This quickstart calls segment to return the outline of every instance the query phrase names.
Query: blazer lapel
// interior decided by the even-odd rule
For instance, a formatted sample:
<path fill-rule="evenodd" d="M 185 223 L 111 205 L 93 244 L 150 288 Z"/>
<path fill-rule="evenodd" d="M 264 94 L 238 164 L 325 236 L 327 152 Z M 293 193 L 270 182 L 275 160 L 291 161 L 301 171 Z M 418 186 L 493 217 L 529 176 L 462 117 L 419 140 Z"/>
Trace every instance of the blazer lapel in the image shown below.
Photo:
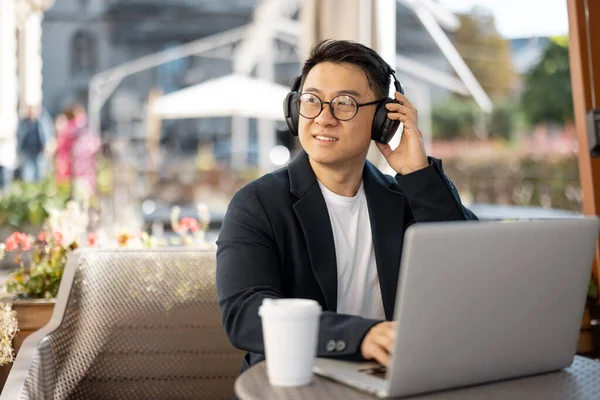
<path fill-rule="evenodd" d="M 316 178 L 308 160 L 308 155 L 303 151 L 291 162 L 288 168 L 290 180 L 290 192 L 299 199 L 293 206 L 294 211 L 300 223 L 307 245 L 311 267 L 326 300 L 327 310 L 336 312 L 337 306 L 337 265 L 333 235 L 326 204 Z"/>
<path fill-rule="evenodd" d="M 378 274 L 385 314 L 387 320 L 393 320 L 396 292 L 399 274 L 404 226 L 404 203 L 403 194 L 390 189 L 390 183 L 383 174 L 376 169 L 373 165 L 367 162 L 363 174 L 364 187 L 367 200 Z"/>

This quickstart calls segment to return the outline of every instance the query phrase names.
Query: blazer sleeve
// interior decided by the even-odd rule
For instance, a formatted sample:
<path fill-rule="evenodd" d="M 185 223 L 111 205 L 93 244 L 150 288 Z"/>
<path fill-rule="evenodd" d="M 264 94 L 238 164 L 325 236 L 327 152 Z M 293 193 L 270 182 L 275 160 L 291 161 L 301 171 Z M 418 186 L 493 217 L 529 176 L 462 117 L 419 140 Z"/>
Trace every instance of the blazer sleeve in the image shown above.
<path fill-rule="evenodd" d="M 443 170 L 441 160 L 429 156 L 430 165 L 418 171 L 405 175 L 396 175 L 395 179 L 406 197 L 408 201 L 416 222 L 452 221 L 465 220 L 478 220 L 477 216 L 472 212 L 463 206 L 459 194 L 451 180 L 447 177 Z"/>
<path fill-rule="evenodd" d="M 251 190 L 244 188 L 233 197 L 226 213 L 217 243 L 217 291 L 224 329 L 231 342 L 236 348 L 254 353 L 264 354 L 263 335 L 258 309 L 265 298 L 283 298 L 281 278 L 281 269 L 285 268 L 280 261 L 270 222 L 264 209 L 257 197 Z M 317 356 L 322 357 L 332 357 L 353 360 L 362 360 L 360 345 L 369 328 L 382 321 L 325 311 L 321 314 Z"/>

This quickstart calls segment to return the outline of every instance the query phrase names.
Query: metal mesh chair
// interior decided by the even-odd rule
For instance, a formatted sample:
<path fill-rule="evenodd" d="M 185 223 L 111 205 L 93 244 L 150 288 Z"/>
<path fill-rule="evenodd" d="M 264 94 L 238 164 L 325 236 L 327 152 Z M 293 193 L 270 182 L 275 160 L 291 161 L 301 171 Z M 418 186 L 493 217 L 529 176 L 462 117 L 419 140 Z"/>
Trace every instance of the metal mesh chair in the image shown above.
<path fill-rule="evenodd" d="M 77 251 L 70 257 L 64 274 L 52 319 L 48 325 L 26 339 L 8 378 L 0 399 L 128 399 L 232 399 L 233 386 L 240 369 L 242 353 L 231 346 L 222 328 L 215 286 L 215 253 L 198 250 L 169 249 L 165 250 L 95 250 Z"/>

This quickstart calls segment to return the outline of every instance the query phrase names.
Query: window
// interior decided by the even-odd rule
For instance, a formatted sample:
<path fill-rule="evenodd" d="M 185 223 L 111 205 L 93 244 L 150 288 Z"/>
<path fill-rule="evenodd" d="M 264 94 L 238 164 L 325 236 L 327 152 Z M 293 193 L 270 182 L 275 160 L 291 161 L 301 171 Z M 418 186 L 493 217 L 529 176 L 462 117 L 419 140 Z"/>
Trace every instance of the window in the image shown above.
<path fill-rule="evenodd" d="M 74 74 L 91 73 L 95 71 L 97 66 L 96 47 L 96 39 L 92 33 L 84 31 L 79 31 L 74 34 L 71 45 L 72 65 L 72 71 Z"/>

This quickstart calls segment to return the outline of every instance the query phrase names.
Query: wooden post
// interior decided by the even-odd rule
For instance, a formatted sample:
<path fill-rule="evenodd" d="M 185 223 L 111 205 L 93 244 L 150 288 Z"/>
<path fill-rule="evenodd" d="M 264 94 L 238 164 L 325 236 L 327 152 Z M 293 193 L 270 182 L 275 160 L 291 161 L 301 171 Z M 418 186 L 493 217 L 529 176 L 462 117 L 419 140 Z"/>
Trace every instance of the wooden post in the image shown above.
<path fill-rule="evenodd" d="M 600 24 L 591 22 L 600 20 L 600 2 L 595 0 L 568 0 L 569 34 L 569 50 L 575 121 L 579 145 L 579 161 L 580 179 L 583 192 L 583 210 L 585 215 L 600 215 L 600 156 L 592 157 L 590 145 L 588 138 L 586 116 L 589 110 L 600 108 Z M 599 282 L 600 270 L 599 271 L 600 249 L 597 244 L 593 273 L 597 284 Z"/>

